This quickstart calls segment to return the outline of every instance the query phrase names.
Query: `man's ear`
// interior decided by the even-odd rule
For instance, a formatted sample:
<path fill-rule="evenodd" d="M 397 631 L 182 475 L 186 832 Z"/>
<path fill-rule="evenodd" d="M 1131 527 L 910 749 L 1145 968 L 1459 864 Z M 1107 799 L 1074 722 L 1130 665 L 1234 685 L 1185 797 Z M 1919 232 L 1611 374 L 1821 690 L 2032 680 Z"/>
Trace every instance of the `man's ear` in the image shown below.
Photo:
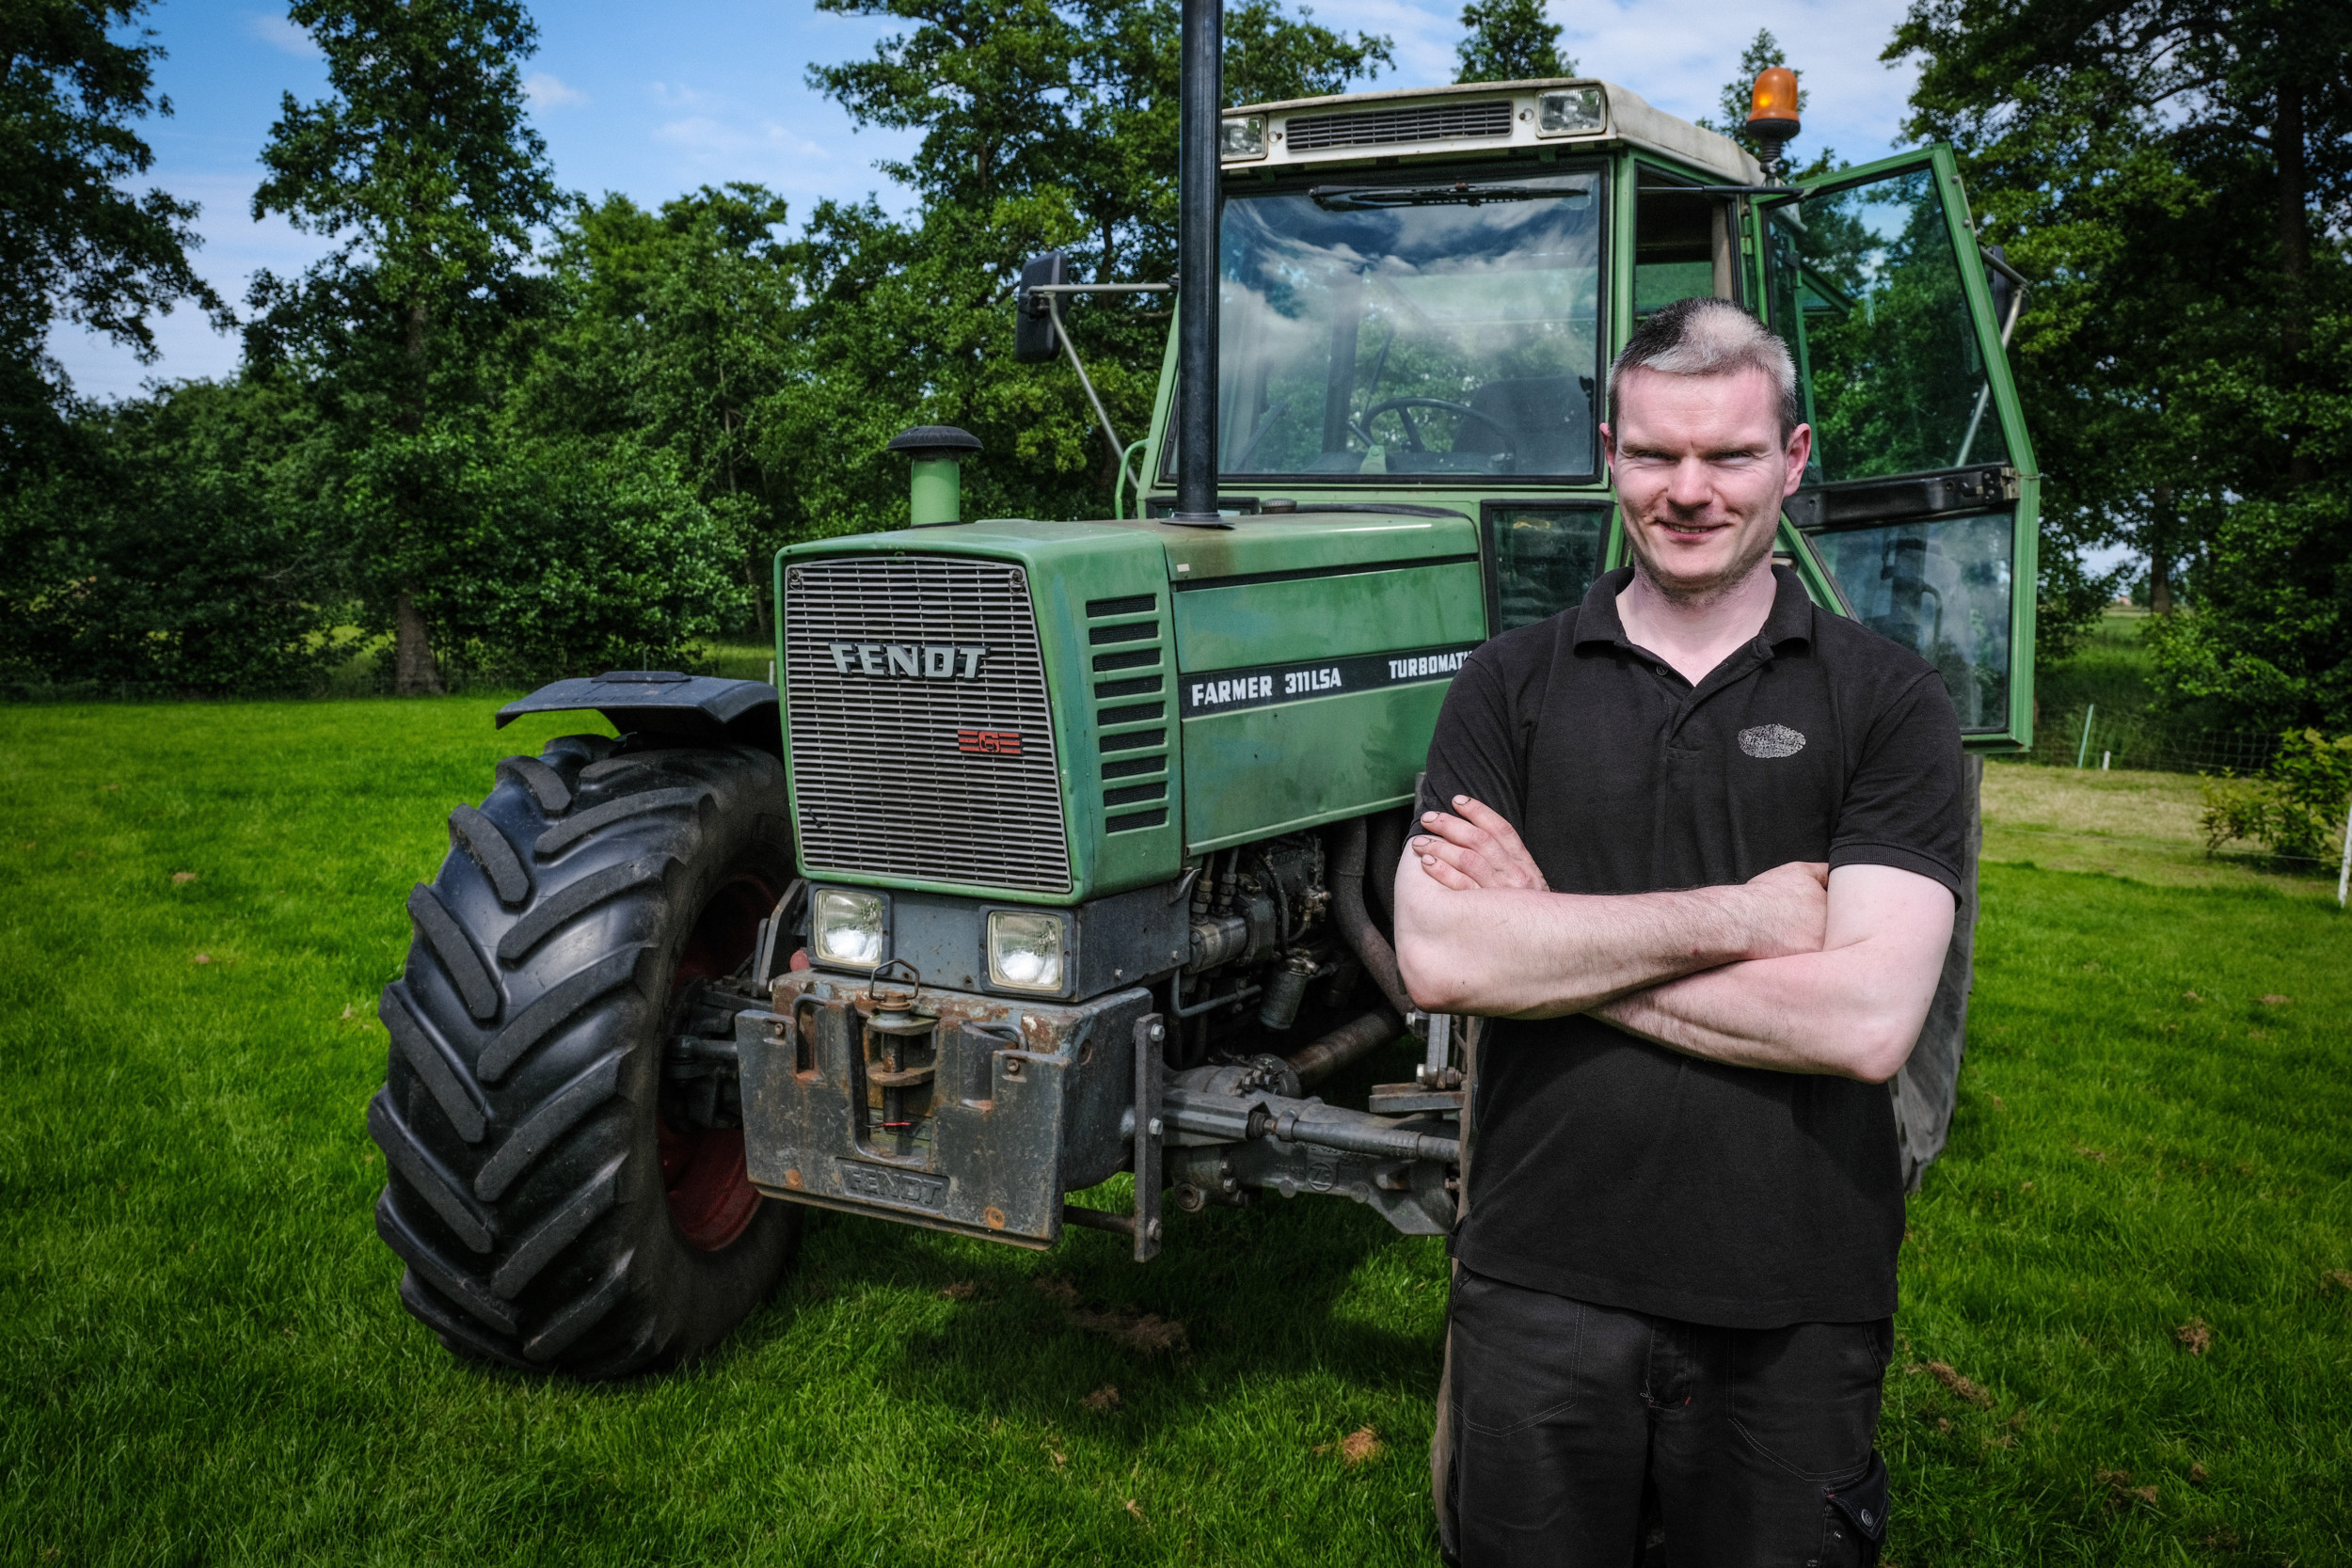
<path fill-rule="evenodd" d="M 1598 424 L 1599 440 L 1605 466 L 1613 467 L 1614 454 L 1614 436 L 1613 427 L 1605 421 Z"/>
<path fill-rule="evenodd" d="M 1800 424 L 1792 433 L 1785 450 L 1788 468 L 1784 483 L 1784 497 L 1793 493 L 1802 483 L 1809 462 L 1813 433 L 1810 424 Z"/>

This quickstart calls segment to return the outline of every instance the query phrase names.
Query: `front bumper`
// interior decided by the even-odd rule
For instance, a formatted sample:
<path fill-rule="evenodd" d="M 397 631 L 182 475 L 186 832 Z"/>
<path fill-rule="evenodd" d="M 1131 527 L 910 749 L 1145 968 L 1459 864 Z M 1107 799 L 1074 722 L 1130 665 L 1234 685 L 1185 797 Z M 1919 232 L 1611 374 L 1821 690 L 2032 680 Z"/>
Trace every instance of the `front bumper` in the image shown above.
<path fill-rule="evenodd" d="M 911 1024 L 877 1020 L 867 991 L 838 977 L 803 970 L 776 979 L 772 1010 L 739 1013 L 736 1025 L 749 1178 L 767 1196 L 1038 1248 L 1059 1240 L 1065 1193 L 1097 1184 L 1130 1164 L 1135 1072 L 1132 1029 L 1152 1007 L 1152 995 L 1139 987 L 1068 1006 L 927 990 Z"/>

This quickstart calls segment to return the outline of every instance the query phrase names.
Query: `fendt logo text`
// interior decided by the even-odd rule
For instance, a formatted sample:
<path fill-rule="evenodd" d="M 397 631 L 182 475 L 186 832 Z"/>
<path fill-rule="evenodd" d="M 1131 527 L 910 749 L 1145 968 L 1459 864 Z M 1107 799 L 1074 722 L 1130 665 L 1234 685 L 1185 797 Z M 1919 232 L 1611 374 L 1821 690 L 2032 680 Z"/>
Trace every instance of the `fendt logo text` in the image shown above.
<path fill-rule="evenodd" d="M 927 679 L 977 679 L 981 663 L 990 651 L 986 645 L 920 644 L 835 641 L 825 644 L 839 674 L 858 673 L 874 677 L 898 677 Z"/>

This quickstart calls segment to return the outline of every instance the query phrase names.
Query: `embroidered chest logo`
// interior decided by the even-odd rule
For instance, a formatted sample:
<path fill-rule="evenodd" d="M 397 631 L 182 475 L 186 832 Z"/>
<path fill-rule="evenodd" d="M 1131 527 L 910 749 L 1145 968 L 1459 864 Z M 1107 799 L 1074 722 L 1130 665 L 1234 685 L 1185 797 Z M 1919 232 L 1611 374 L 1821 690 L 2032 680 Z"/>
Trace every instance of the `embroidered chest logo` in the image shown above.
<path fill-rule="evenodd" d="M 1800 732 L 1782 724 L 1773 723 L 1749 728 L 1740 732 L 1737 738 L 1740 750 L 1750 756 L 1761 759 L 1780 758 L 1796 754 L 1805 747 L 1806 737 Z"/>

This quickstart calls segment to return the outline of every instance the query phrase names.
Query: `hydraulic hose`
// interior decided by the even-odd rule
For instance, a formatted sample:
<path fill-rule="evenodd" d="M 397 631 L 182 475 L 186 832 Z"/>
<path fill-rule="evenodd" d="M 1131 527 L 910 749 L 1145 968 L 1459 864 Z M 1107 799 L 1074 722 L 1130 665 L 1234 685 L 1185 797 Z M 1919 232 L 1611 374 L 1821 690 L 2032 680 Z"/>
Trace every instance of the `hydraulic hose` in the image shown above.
<path fill-rule="evenodd" d="M 1338 832 L 1338 847 L 1331 870 L 1333 916 L 1341 935 L 1373 979 L 1398 1020 L 1413 1010 L 1393 948 L 1373 922 L 1365 905 L 1364 889 L 1367 851 L 1367 818 L 1356 817 L 1342 825 Z"/>
<path fill-rule="evenodd" d="M 1394 879 L 1401 860 L 1406 822 L 1395 810 L 1379 814 L 1370 821 L 1366 875 L 1371 905 L 1394 930 Z"/>

